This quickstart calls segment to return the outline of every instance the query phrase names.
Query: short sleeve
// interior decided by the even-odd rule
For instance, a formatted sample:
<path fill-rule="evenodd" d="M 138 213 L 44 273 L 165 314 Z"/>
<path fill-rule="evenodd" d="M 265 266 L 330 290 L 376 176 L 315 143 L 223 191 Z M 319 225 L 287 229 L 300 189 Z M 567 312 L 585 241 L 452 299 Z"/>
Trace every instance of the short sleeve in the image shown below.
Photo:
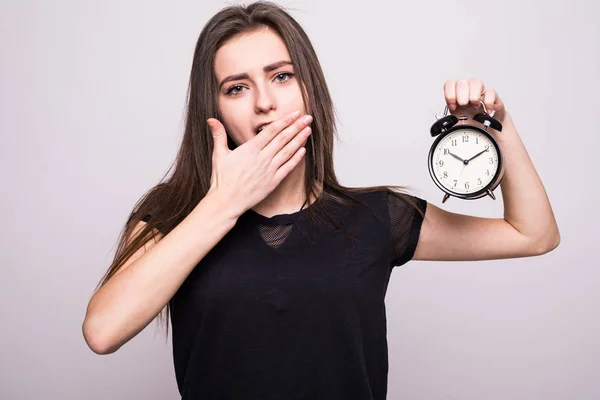
<path fill-rule="evenodd" d="M 390 220 L 391 252 L 391 256 L 392 266 L 401 266 L 412 259 L 418 243 L 422 224 L 427 205 L 427 201 L 418 197 L 406 194 L 399 195 L 388 192 L 388 208 Z"/>

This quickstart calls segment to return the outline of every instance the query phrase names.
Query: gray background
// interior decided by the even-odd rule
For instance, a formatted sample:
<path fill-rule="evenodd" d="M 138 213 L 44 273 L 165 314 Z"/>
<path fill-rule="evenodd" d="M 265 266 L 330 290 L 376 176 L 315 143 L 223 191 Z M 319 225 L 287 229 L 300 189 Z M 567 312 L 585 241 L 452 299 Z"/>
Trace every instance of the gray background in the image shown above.
<path fill-rule="evenodd" d="M 541 257 L 480 262 L 413 262 L 394 270 L 387 295 L 390 366 L 389 399 L 599 399 L 600 348 L 598 247 L 599 110 L 599 3 L 592 1 L 438 1 L 418 2 L 372 1 L 354 5 L 339 1 L 280 1 L 299 20 L 313 41 L 327 77 L 339 115 L 341 140 L 336 147 L 336 168 L 343 185 L 401 184 L 416 189 L 415 193 L 441 207 L 442 194 L 428 176 L 426 157 L 432 141 L 427 131 L 444 106 L 442 87 L 446 79 L 479 77 L 504 100 L 548 192 L 561 229 L 562 243 L 556 250 Z M 0 355 L 0 399 L 178 399 L 170 346 L 155 322 L 113 355 L 97 356 L 86 346 L 80 327 L 91 292 L 111 261 L 117 237 L 135 201 L 164 175 L 174 158 L 182 134 L 185 93 L 195 42 L 206 20 L 228 3 L 220 1 L 17 1 L 3 1 L 0 10 L 0 109 L 2 190 Z M 468 202 L 452 199 L 442 206 L 451 211 L 490 217 L 502 216 L 502 199 Z"/>

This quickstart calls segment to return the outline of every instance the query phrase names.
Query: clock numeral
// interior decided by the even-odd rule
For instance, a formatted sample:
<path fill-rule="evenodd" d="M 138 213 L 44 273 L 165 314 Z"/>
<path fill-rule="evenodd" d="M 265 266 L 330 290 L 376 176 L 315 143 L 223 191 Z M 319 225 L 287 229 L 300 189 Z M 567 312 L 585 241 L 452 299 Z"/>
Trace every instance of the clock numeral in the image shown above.
<path fill-rule="evenodd" d="M 462 140 L 463 144 L 465 142 L 469 142 L 469 137 L 468 135 L 464 135 L 463 137 L 462 135 Z"/>
<path fill-rule="evenodd" d="M 445 178 L 449 177 L 448 176 L 448 175 L 447 171 L 444 171 L 443 176 Z"/>
<path fill-rule="evenodd" d="M 478 144 L 478 137 L 476 137 L 476 144 Z"/>
<path fill-rule="evenodd" d="M 456 146 L 457 144 L 457 139 L 452 139 L 452 146 Z"/>
<path fill-rule="evenodd" d="M 490 174 L 489 169 L 486 170 L 486 175 L 489 176 Z"/>
<path fill-rule="evenodd" d="M 465 189 L 469 189 L 469 184 L 467 181 L 465 184 Z"/>
<path fill-rule="evenodd" d="M 449 153 L 449 149 L 448 148 L 444 148 L 444 155 L 448 155 Z"/>
<path fill-rule="evenodd" d="M 493 164 L 493 157 L 490 157 L 489 160 L 489 164 Z"/>
<path fill-rule="evenodd" d="M 454 186 L 452 187 L 456 187 L 457 183 L 457 180 L 452 181 L 454 182 Z"/>
<path fill-rule="evenodd" d="M 444 163 L 443 160 L 439 160 L 438 164 L 439 164 L 440 167 L 443 167 Z"/>
<path fill-rule="evenodd" d="M 476 181 L 478 181 L 478 185 L 481 185 L 482 183 L 481 178 L 477 178 L 479 179 Z"/>

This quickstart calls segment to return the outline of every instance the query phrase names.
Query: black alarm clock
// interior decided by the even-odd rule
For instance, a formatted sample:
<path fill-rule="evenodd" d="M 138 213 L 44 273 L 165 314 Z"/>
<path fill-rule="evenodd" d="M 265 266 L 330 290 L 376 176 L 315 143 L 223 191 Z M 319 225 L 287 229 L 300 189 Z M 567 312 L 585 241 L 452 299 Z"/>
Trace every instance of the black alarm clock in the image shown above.
<path fill-rule="evenodd" d="M 445 108 L 444 115 L 440 118 L 436 115 L 437 122 L 432 125 L 430 131 L 432 137 L 437 137 L 431 147 L 428 158 L 429 173 L 437 186 L 445 193 L 442 204 L 451 196 L 458 198 L 470 200 L 488 196 L 495 200 L 493 191 L 500 183 L 504 174 L 504 163 L 500 147 L 488 128 L 502 131 L 502 125 L 499 121 L 493 118 L 493 111 L 489 115 L 483 102 L 481 102 L 484 112 L 473 115 L 473 120 L 480 123 L 482 127 L 460 122 L 469 118 L 465 116 L 448 115 L 448 104 Z"/>

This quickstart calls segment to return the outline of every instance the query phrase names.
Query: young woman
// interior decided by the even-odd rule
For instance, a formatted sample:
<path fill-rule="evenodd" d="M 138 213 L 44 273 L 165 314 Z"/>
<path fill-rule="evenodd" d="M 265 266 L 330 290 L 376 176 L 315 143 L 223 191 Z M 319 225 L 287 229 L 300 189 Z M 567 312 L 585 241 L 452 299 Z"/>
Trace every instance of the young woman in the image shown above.
<path fill-rule="evenodd" d="M 547 195 L 500 97 L 478 79 L 447 81 L 443 92 L 451 113 L 473 116 L 482 100 L 505 127 L 498 136 L 507 163 L 501 188 L 504 201 L 504 218 L 483 218 L 447 212 L 396 187 L 347 188 L 338 183 L 333 167 L 334 111 L 324 76 L 310 41 L 298 23 L 279 6 L 261 1 L 246 7 L 236 5 L 222 10 L 205 25 L 196 45 L 189 86 L 186 130 L 172 177 L 152 189 L 137 204 L 123 230 L 115 258 L 88 305 L 83 332 L 90 349 L 99 354 L 113 353 L 142 330 L 164 310 L 172 325 L 175 372 L 180 393 L 184 399 L 385 399 L 388 368 L 384 298 L 391 270 L 411 260 L 483 260 L 540 255 L 557 247 L 560 235 Z"/>

